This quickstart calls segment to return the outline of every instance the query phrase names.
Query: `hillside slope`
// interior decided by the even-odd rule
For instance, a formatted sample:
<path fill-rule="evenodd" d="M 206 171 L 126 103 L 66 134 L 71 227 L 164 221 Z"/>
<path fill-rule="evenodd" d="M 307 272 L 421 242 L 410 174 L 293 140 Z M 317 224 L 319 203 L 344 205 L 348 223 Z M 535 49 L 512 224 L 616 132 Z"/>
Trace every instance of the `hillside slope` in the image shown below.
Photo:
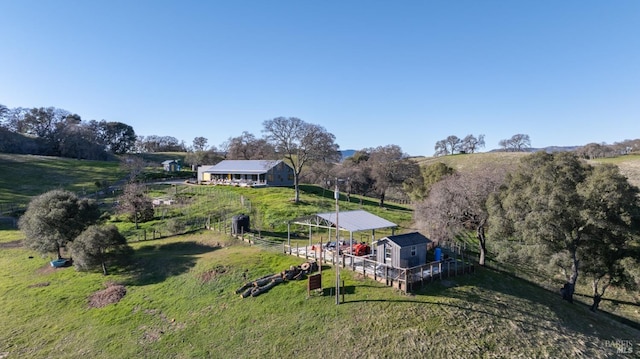
<path fill-rule="evenodd" d="M 463 154 L 435 157 L 415 157 L 414 159 L 418 164 L 426 166 L 434 163 L 441 162 L 459 171 L 472 170 L 483 166 L 492 165 L 515 167 L 523 157 L 530 155 L 530 153 L 520 152 L 486 152 L 488 153 Z M 620 169 L 621 173 L 626 176 L 632 184 L 640 187 L 640 154 L 634 154 L 612 158 L 608 158 L 586 161 L 591 164 L 606 163 L 611 163 L 617 165 Z"/>
<path fill-rule="evenodd" d="M 45 258 L 26 259 L 33 252 L 19 247 L 0 248 L 0 295 L 3 299 L 0 314 L 9 325 L 0 326 L 0 357 L 123 358 L 139 357 L 290 358 L 423 358 L 427 357 L 458 358 L 572 358 L 631 358 L 637 353 L 640 331 L 611 320 L 606 314 L 590 312 L 585 305 L 564 303 L 557 295 L 525 282 L 490 270 L 479 270 L 475 273 L 429 284 L 422 292 L 406 295 L 346 270 L 340 271 L 346 290 L 343 304 L 336 307 L 333 292 L 334 270 L 325 266 L 323 273 L 324 291 L 307 297 L 306 281 L 287 282 L 256 298 L 241 299 L 234 291 L 245 281 L 300 264 L 302 260 L 281 254 L 264 251 L 208 232 L 137 243 L 131 271 L 119 271 L 107 278 L 98 273 L 79 273 L 70 268 L 51 270 Z M 126 294 L 117 303 L 98 308 L 88 307 L 88 298 L 109 282 L 120 283 L 126 287 Z M 619 353 L 620 348 L 634 352 Z"/>

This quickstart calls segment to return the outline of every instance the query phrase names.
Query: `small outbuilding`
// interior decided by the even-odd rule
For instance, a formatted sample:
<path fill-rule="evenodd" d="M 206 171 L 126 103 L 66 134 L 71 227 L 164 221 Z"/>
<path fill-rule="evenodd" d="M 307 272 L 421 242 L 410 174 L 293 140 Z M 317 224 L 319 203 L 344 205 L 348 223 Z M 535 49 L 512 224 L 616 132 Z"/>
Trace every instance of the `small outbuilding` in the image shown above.
<path fill-rule="evenodd" d="M 389 266 L 397 268 L 409 268 L 421 265 L 426 264 L 427 247 L 432 241 L 418 232 L 413 232 L 404 234 L 388 236 L 377 241 L 376 248 L 376 255 L 378 263 L 383 263 Z"/>
<path fill-rule="evenodd" d="M 167 160 L 162 162 L 163 167 L 164 171 L 169 172 L 177 172 L 181 170 L 181 166 L 178 160 Z"/>

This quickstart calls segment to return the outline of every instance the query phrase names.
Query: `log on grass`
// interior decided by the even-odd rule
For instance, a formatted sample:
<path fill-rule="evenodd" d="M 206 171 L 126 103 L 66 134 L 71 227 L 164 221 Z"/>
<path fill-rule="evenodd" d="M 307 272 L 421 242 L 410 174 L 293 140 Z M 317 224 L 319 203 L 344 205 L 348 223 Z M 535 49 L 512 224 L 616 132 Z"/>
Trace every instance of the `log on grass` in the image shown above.
<path fill-rule="evenodd" d="M 294 267 L 294 268 L 290 270 L 286 270 L 284 275 L 285 279 L 290 280 L 294 279 L 300 272 L 301 274 L 300 268 L 296 267 Z"/>
<path fill-rule="evenodd" d="M 248 282 L 246 283 L 235 291 L 236 294 L 238 294 L 245 291 L 245 290 L 254 286 L 254 283 L 252 282 Z"/>
<path fill-rule="evenodd" d="M 266 284 L 266 285 L 255 288 L 254 289 L 251 293 L 251 296 L 254 297 L 266 292 L 278 284 L 282 283 L 283 281 L 284 280 L 280 277 L 272 279 L 269 283 Z"/>
<path fill-rule="evenodd" d="M 251 296 L 252 292 L 257 288 L 255 287 L 251 287 L 247 289 L 239 296 L 242 298 L 246 298 L 250 296 Z"/>
<path fill-rule="evenodd" d="M 280 274 L 272 274 L 272 275 L 265 277 L 264 277 L 253 282 L 253 284 L 255 287 L 259 287 L 263 286 L 271 281 L 276 278 L 281 278 Z"/>
<path fill-rule="evenodd" d="M 306 276 L 306 275 L 305 271 L 300 271 L 300 272 L 296 274 L 293 278 L 295 280 L 301 280 L 305 278 Z"/>

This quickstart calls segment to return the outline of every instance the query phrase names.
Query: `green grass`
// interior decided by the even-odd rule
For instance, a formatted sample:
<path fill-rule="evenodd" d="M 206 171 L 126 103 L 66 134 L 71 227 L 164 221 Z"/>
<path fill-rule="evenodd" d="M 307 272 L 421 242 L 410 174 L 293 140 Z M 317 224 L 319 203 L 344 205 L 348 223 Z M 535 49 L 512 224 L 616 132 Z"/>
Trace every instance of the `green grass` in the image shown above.
<path fill-rule="evenodd" d="M 106 181 L 111 184 L 125 176 L 119 168 L 119 163 L 114 161 L 91 161 L 42 156 L 5 154 L 0 154 L 0 203 L 12 203 L 27 204 L 32 197 L 54 189 L 64 189 L 79 193 L 91 194 L 97 190 L 96 181 Z"/>
<path fill-rule="evenodd" d="M 589 162 L 596 163 L 610 163 L 615 165 L 620 168 L 620 172 L 628 178 L 630 183 L 634 184 L 635 186 L 640 187 L 640 154 L 631 154 L 633 155 L 620 156 L 612 158 L 607 158 L 594 160 Z"/>
<path fill-rule="evenodd" d="M 315 293 L 307 299 L 305 281 L 287 282 L 256 298 L 241 299 L 234 291 L 243 283 L 242 274 L 246 271 L 250 279 L 277 272 L 300 263 L 301 259 L 264 251 L 206 232 L 134 244 L 135 256 L 131 262 L 132 271 L 120 271 L 106 277 L 96 273 L 80 273 L 71 268 L 51 270 L 46 260 L 23 248 L 0 249 L 0 314 L 7 325 L 0 326 L 0 356 L 11 358 L 67 357 L 71 358 L 192 357 L 248 358 L 252 357 L 311 358 L 366 357 L 389 358 L 456 357 L 604 357 L 617 355 L 608 343 L 617 340 L 630 340 L 637 346 L 640 332 L 615 322 L 602 313 L 590 313 L 585 306 L 567 304 L 554 295 L 528 283 L 487 270 L 456 278 L 444 284 L 434 283 L 415 295 L 404 295 L 373 280 L 365 280 L 346 270 L 340 271 L 346 287 L 345 303 L 338 306 L 330 292 L 335 278 L 333 269 L 325 268 L 322 279 L 326 295 Z M 87 297 L 111 281 L 126 285 L 127 294 L 120 302 L 101 308 L 88 308 Z M 204 273 L 217 273 L 206 282 Z"/>
<path fill-rule="evenodd" d="M 306 297 L 306 282 L 286 282 L 260 297 L 241 299 L 234 292 L 243 282 L 243 272 L 252 279 L 302 263 L 301 259 L 259 250 L 209 231 L 137 243 L 132 223 L 118 222 L 136 252 L 127 267 L 111 267 L 111 275 L 77 272 L 72 268 L 52 270 L 47 259 L 14 244 L 23 238 L 21 232 L 0 227 L 0 314 L 7 325 L 0 326 L 0 358 L 89 357 L 93 358 L 170 357 L 222 357 L 226 358 L 263 357 L 374 357 L 378 358 L 467 357 L 618 357 L 614 344 L 628 339 L 634 346 L 634 355 L 640 351 L 640 332 L 603 313 L 591 313 L 585 305 L 562 302 L 558 295 L 524 281 L 486 269 L 442 283 L 433 283 L 420 292 L 409 296 L 345 270 L 341 273 L 347 289 L 346 302 L 338 307 L 329 292 L 335 280 L 333 268 L 323 271 L 324 293 Z M 152 186 L 152 196 L 176 196 L 185 202 L 167 212 L 167 216 L 202 216 L 222 207 L 227 212 L 252 214 L 252 228 L 258 223 L 263 231 L 278 230 L 281 236 L 286 221 L 300 216 L 335 209 L 333 193 L 314 186 L 301 186 L 301 204 L 292 204 L 293 188 L 232 188 Z M 93 185 L 94 177 L 117 173 L 117 163 L 0 155 L 0 201 L 25 199 L 50 189 L 51 184 L 29 179 L 51 177 L 65 188 L 81 190 L 83 185 Z M 401 225 L 401 230 L 410 230 L 412 215 L 410 208 L 393 204 L 378 208 L 376 200 L 353 196 L 349 203 L 343 195 L 340 202 L 341 211 L 361 208 Z M 119 303 L 100 308 L 88 308 L 87 298 L 110 281 L 125 285 L 128 293 Z M 452 167 L 461 169 L 491 161 L 517 162 L 516 153 L 444 156 L 433 160 L 452 160 Z M 602 308 L 630 319 L 638 315 L 637 299 L 611 292 L 614 297 L 629 303 L 603 300 Z M 143 228 L 162 227 L 161 220 L 143 224 Z M 8 167 L 28 177 L 4 170 Z M 14 186 L 24 182 L 30 186 Z"/>
<path fill-rule="evenodd" d="M 416 157 L 415 161 L 422 166 L 427 166 L 434 163 L 440 162 L 459 171 L 469 171 L 489 165 L 493 166 L 500 165 L 510 167 L 517 165 L 522 157 L 529 155 L 529 153 L 521 152 L 485 152 L 487 153 L 465 154 L 461 154 L 433 157 Z"/>

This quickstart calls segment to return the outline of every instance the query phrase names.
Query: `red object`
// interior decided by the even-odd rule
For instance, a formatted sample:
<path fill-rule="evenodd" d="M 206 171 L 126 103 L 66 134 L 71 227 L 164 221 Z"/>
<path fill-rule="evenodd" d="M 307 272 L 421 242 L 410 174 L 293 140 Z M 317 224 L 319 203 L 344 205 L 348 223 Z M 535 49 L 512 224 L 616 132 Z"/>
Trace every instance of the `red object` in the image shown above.
<path fill-rule="evenodd" d="M 353 246 L 353 254 L 357 256 L 362 256 L 367 255 L 371 253 L 371 249 L 370 246 L 364 243 L 358 243 Z"/>

